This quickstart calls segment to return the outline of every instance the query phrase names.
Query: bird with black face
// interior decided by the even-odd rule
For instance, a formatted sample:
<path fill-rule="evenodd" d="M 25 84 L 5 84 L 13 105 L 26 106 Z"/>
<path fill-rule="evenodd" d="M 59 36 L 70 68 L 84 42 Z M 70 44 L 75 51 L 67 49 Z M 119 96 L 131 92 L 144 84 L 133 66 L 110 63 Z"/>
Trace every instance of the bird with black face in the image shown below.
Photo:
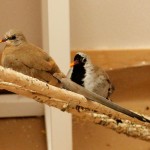
<path fill-rule="evenodd" d="M 113 92 L 114 91 L 114 87 L 111 82 L 108 75 L 105 71 L 98 67 L 92 64 L 91 60 L 90 60 L 89 56 L 83 53 L 80 52 L 76 54 L 74 58 L 74 62 L 69 65 L 72 67 L 68 73 L 67 76 L 69 78 L 73 81 L 82 86 L 86 89 L 95 93 L 108 99 Z"/>
<path fill-rule="evenodd" d="M 22 32 L 18 30 L 17 30 L 12 29 L 7 32 L 6 33 L 0 42 L 5 42 L 6 44 L 2 53 L 1 63 L 4 67 L 13 69 L 14 70 L 22 73 L 48 83 L 57 86 L 61 85 L 60 84 L 57 79 L 56 80 L 53 76 L 53 74 L 58 73 L 62 74 L 64 76 L 63 74 L 51 56 L 50 56 L 42 49 L 28 42 L 26 38 Z"/>

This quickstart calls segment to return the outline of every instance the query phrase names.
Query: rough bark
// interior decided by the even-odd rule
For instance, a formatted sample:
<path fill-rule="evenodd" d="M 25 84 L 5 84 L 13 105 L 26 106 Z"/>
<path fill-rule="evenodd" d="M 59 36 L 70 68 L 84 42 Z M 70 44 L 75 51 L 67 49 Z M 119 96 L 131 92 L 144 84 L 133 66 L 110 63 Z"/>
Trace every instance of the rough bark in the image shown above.
<path fill-rule="evenodd" d="M 90 121 L 97 124 L 105 126 L 114 130 L 117 132 L 127 134 L 125 135 L 131 136 L 145 140 L 150 141 L 150 124 L 148 123 L 144 123 L 135 119 L 129 117 L 104 106 L 100 104 L 95 102 L 89 101 L 83 96 L 69 91 L 52 86 L 47 84 L 43 82 L 14 71 L 10 69 L 6 69 L 2 67 L 0 67 L 0 75 L 1 79 L 0 86 L 1 89 L 5 89 L 24 96 L 34 99 L 39 102 L 47 104 L 47 105 L 55 107 L 61 110 L 69 112 L 77 116 L 84 118 L 84 120 Z"/>

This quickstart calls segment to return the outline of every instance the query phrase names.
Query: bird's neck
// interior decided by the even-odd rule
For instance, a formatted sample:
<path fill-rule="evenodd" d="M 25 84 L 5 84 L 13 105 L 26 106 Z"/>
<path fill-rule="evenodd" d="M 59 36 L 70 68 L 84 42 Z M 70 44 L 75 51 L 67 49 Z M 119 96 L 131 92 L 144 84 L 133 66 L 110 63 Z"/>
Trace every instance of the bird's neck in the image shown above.
<path fill-rule="evenodd" d="M 25 41 L 19 40 L 17 41 L 18 40 L 11 42 L 8 41 L 6 44 L 7 47 L 10 47 L 13 46 L 11 47 L 15 46 L 15 47 L 28 43 Z"/>

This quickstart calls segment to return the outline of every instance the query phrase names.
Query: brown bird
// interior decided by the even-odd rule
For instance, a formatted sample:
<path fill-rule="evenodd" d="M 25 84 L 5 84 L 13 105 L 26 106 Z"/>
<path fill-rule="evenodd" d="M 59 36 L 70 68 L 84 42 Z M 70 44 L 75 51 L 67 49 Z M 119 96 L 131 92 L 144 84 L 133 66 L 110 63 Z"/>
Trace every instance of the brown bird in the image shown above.
<path fill-rule="evenodd" d="M 114 90 L 114 86 L 112 84 L 109 78 L 109 77 L 106 72 L 99 67 L 96 66 L 92 64 L 91 60 L 90 60 L 89 56 L 83 53 L 80 52 L 76 54 L 74 58 L 74 61 L 71 66 L 73 67 L 70 71 L 67 76 L 69 78 L 73 81 L 82 86 L 86 89 L 95 93 L 108 99 L 110 95 L 111 95 Z"/>
<path fill-rule="evenodd" d="M 3 66 L 7 68 L 12 68 L 12 69 L 32 77 L 36 78 L 40 80 L 48 83 L 55 86 L 60 86 L 60 84 L 57 79 L 53 77 L 54 72 L 55 73 L 59 73 L 63 75 L 54 60 L 42 49 L 28 42 L 22 32 L 15 30 L 10 29 L 5 35 L 0 42 L 6 42 L 6 45 L 2 53 L 1 63 L 2 65 Z"/>

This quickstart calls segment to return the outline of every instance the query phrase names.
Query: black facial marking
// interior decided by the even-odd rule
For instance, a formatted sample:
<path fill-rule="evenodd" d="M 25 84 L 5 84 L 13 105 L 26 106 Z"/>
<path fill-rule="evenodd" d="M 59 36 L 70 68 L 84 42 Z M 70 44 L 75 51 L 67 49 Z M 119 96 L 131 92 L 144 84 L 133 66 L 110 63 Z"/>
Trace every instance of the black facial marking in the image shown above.
<path fill-rule="evenodd" d="M 71 80 L 78 84 L 82 86 L 84 86 L 84 85 L 83 81 L 82 81 L 85 76 L 86 71 L 84 67 L 86 60 L 87 59 L 83 57 L 78 54 L 74 57 L 74 61 L 75 61 L 78 63 L 74 65 L 73 70 L 71 77 Z"/>
<path fill-rule="evenodd" d="M 85 72 L 86 72 L 83 66 L 80 66 L 80 64 L 78 64 L 73 67 L 73 71 L 71 76 L 71 80 L 80 85 L 83 86 L 83 81 L 82 81 L 85 76 Z"/>
<path fill-rule="evenodd" d="M 7 38 L 10 40 L 15 40 L 16 39 L 16 35 L 14 35 L 10 37 Z"/>
<path fill-rule="evenodd" d="M 78 62 L 80 65 L 84 65 L 86 62 L 87 61 L 86 58 L 81 56 L 82 55 L 76 54 L 74 58 L 74 61 Z"/>

